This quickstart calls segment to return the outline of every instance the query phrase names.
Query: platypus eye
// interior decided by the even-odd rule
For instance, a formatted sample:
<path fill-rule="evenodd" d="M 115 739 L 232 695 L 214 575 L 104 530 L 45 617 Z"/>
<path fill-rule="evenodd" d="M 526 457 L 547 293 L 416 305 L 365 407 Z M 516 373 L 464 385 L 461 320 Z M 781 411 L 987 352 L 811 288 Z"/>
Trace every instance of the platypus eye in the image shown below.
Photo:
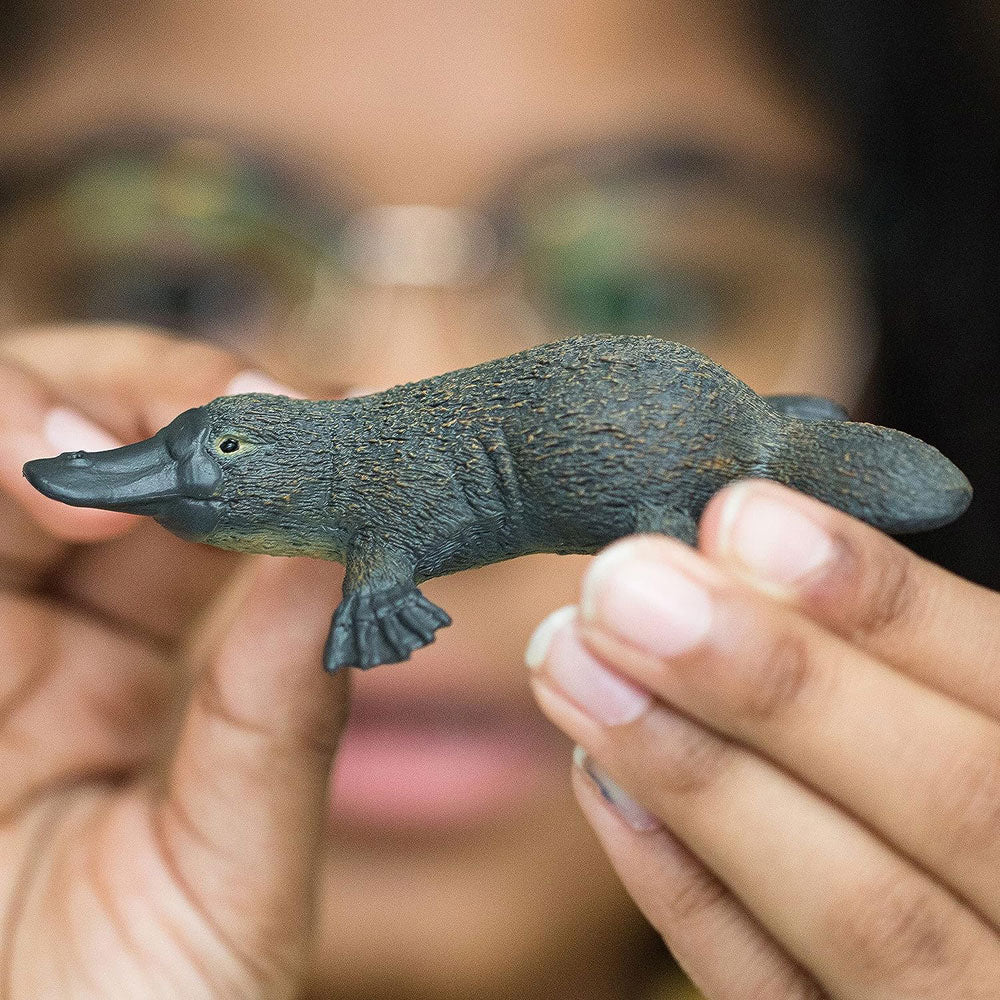
<path fill-rule="evenodd" d="M 219 443 L 218 447 L 220 451 L 226 454 L 230 454 L 240 449 L 240 441 L 233 437 L 224 437 Z"/>

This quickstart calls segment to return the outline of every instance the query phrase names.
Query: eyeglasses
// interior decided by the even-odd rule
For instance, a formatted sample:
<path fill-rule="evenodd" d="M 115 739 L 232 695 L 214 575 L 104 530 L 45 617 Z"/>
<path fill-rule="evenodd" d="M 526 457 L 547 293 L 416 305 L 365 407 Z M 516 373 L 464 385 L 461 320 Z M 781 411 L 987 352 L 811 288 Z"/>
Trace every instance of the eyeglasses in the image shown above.
<path fill-rule="evenodd" d="M 368 205 L 345 195 L 333 196 L 232 143 L 133 131 L 102 137 L 61 156 L 55 164 L 7 170 L 3 183 L 0 276 L 15 321 L 124 321 L 160 326 L 182 335 L 220 342 L 252 357 L 279 348 L 336 358 L 338 339 L 352 336 L 351 303 L 361 288 L 422 288 L 472 296 L 496 315 L 482 329 L 510 331 L 494 354 L 571 333 L 652 334 L 704 348 L 735 338 L 773 337 L 811 295 L 845 279 L 847 203 L 843 192 L 824 184 L 790 180 L 749 170 L 703 147 L 645 142 L 563 150 L 522 166 L 505 186 L 474 206 Z"/>

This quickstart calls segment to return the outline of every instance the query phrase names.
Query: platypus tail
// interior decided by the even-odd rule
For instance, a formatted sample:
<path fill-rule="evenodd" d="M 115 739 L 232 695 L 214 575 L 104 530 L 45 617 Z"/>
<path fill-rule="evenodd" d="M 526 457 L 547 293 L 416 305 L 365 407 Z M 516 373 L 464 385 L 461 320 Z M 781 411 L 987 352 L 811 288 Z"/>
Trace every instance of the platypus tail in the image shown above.
<path fill-rule="evenodd" d="M 790 420 L 784 425 L 784 446 L 769 462 L 768 476 L 813 496 L 890 534 L 902 534 L 929 530 L 950 523 L 964 512 L 972 499 L 972 487 L 963 473 L 934 447 L 903 432 L 867 423 L 826 420 Z"/>

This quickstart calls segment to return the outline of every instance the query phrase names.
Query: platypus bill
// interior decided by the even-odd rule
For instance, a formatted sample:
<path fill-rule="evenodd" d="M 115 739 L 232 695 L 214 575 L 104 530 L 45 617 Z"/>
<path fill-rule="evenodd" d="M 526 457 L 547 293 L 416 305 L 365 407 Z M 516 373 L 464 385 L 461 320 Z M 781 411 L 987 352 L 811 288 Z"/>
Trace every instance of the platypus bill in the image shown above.
<path fill-rule="evenodd" d="M 973 491 L 964 475 L 935 448 L 899 431 L 851 421 L 835 403 L 812 397 L 760 397 L 729 372 L 688 347 L 651 337 L 575 337 L 487 363 L 357 398 L 318 402 L 256 393 L 223 397 L 183 413 L 148 440 L 101 453 L 76 452 L 28 462 L 23 473 L 40 492 L 67 504 L 146 514 L 182 538 L 247 552 L 318 557 L 346 564 L 343 598 L 334 615 L 323 658 L 327 670 L 403 661 L 451 620 L 419 591 L 418 584 L 433 577 L 535 552 L 591 553 L 627 533 L 654 531 L 695 543 L 697 520 L 712 494 L 733 480 L 758 476 L 789 485 L 892 534 L 926 530 L 951 522 L 967 508 Z"/>

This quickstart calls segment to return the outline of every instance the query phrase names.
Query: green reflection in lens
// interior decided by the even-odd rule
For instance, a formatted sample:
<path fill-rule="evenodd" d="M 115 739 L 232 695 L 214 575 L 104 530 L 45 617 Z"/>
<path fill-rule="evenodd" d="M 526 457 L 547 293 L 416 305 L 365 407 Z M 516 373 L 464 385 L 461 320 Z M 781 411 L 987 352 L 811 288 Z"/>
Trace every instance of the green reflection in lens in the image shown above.
<path fill-rule="evenodd" d="M 692 276 L 639 271 L 610 273 L 591 268 L 575 269 L 571 266 L 551 275 L 544 291 L 551 306 L 558 311 L 561 322 L 587 333 L 668 335 L 683 331 L 698 333 L 709 331 L 719 310 L 714 290 Z"/>
<path fill-rule="evenodd" d="M 725 296 L 717 276 L 670 259 L 678 255 L 646 223 L 634 199 L 611 197 L 601 192 L 590 192 L 546 206 L 531 218 L 526 228 L 525 259 L 529 282 L 549 319 L 560 327 L 593 334 L 642 334 L 695 337 L 717 330 L 723 318 Z"/>
<path fill-rule="evenodd" d="M 65 254 L 50 295 L 65 318 L 120 321 L 148 324 L 205 339 L 232 337 L 243 342 L 272 329 L 312 299 L 318 274 L 337 267 L 337 230 L 326 217 L 260 165 L 216 143 L 180 140 L 164 149 L 109 151 L 77 165 L 50 194 Z"/>
<path fill-rule="evenodd" d="M 295 285 L 311 280 L 318 258 L 332 252 L 309 219 L 289 209 L 278 190 L 248 164 L 223 157 L 181 155 L 153 157 L 121 155 L 98 160 L 80 168 L 68 178 L 59 196 L 63 224 L 82 253 L 127 257 L 154 244 L 177 254 L 240 257 L 266 263 L 276 274 Z"/>

